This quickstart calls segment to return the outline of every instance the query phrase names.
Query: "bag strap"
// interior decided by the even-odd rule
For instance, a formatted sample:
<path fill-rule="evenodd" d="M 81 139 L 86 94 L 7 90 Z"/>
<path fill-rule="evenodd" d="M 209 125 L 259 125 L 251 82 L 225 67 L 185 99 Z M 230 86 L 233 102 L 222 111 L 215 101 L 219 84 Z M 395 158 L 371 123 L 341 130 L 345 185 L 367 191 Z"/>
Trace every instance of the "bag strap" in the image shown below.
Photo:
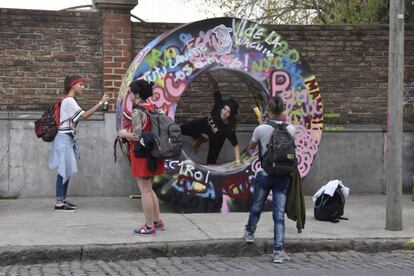
<path fill-rule="evenodd" d="M 265 124 L 272 126 L 274 128 L 274 132 L 277 128 L 278 130 L 282 129 L 288 131 L 287 128 L 288 124 L 287 124 L 284 122 L 283 122 L 280 124 L 277 123 L 270 120 L 267 120 L 269 121 Z M 295 140 L 294 139 L 290 134 L 289 132 L 289 136 L 288 134 L 290 140 L 295 144 Z"/>
<path fill-rule="evenodd" d="M 62 97 L 58 103 L 59 110 L 61 107 L 61 105 L 64 99 L 71 97 L 72 96 L 66 95 Z M 70 117 L 66 119 L 67 120 L 61 121 L 59 123 L 59 127 L 65 122 L 70 120 L 71 119 Z M 60 113 L 60 110 L 59 111 Z"/>
<path fill-rule="evenodd" d="M 159 111 L 156 105 L 152 104 L 152 108 L 151 110 L 147 110 L 147 109 L 143 107 L 138 104 L 136 105 L 135 106 L 134 104 L 133 109 L 135 108 L 148 112 L 159 112 Z"/>
<path fill-rule="evenodd" d="M 287 124 L 284 122 L 283 122 L 280 124 L 277 123 L 273 121 L 269 120 L 265 123 L 268 125 L 272 126 L 274 128 L 280 129 L 281 127 L 283 128 L 287 128 Z"/>
<path fill-rule="evenodd" d="M 332 223 L 339 223 L 340 220 L 348 220 L 348 218 L 343 217 L 339 217 L 330 221 Z"/>
<path fill-rule="evenodd" d="M 115 138 L 113 145 L 114 157 L 114 161 L 116 164 L 117 158 L 117 152 L 116 148 L 118 141 L 119 143 L 119 138 L 117 138 L 119 137 Z"/>
<path fill-rule="evenodd" d="M 117 144 L 119 144 L 119 146 L 122 152 L 122 138 L 116 137 L 113 144 L 114 156 L 114 161 L 116 164 L 117 158 Z"/>

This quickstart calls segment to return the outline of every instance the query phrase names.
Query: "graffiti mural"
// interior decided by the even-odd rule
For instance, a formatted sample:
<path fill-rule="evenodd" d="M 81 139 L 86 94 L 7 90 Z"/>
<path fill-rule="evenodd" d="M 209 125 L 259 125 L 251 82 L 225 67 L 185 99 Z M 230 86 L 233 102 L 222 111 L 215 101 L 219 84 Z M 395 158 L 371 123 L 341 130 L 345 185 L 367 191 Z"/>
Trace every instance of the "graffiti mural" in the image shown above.
<path fill-rule="evenodd" d="M 300 173 L 302 177 L 307 175 L 317 152 L 322 133 L 323 121 L 323 107 L 319 87 L 315 77 L 304 59 L 296 49 L 275 30 L 250 21 L 233 18 L 215 18 L 182 25 L 158 37 L 143 48 L 131 64 L 121 84 L 117 104 L 117 130 L 127 127 L 132 106 L 127 97 L 128 85 L 133 79 L 143 79 L 154 82 L 154 94 L 150 101 L 174 120 L 176 109 L 182 95 L 191 82 L 204 72 L 221 69 L 235 71 L 256 83 L 260 90 L 259 95 L 254 95 L 256 103 L 263 113 L 270 96 L 281 95 L 286 107 L 285 113 L 287 122 L 294 124 L 297 128 L 296 142 Z M 256 172 L 260 167 L 257 152 L 245 150 L 242 154 L 242 166 L 236 166 L 232 163 L 217 165 L 204 165 L 196 163 L 183 151 L 178 160 L 165 160 L 165 166 L 168 173 L 154 179 L 154 189 L 161 200 L 183 212 L 220 212 L 248 210 L 252 193 L 252 181 Z"/>

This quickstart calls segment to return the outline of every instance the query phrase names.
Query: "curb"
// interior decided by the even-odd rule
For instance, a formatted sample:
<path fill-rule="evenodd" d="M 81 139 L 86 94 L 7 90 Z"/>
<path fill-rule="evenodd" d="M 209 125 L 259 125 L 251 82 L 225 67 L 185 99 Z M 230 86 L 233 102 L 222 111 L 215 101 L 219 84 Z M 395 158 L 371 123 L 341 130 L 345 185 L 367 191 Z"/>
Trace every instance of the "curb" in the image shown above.
<path fill-rule="evenodd" d="M 165 257 L 203 256 L 212 255 L 227 257 L 255 256 L 272 253 L 273 239 L 256 239 L 254 243 L 249 244 L 240 239 L 219 239 L 215 240 L 207 240 L 176 242 L 137 243 L 131 244 L 86 245 L 38 246 L 16 246 L 0 247 L 0 265 L 29 264 L 35 264 L 39 263 L 94 260 L 112 261 L 123 260 L 132 260 Z M 371 253 L 406 249 L 407 250 L 414 250 L 414 245 L 411 238 L 383 238 L 365 239 L 302 239 L 286 240 L 286 251 L 291 252 L 340 251 L 355 251 Z"/>

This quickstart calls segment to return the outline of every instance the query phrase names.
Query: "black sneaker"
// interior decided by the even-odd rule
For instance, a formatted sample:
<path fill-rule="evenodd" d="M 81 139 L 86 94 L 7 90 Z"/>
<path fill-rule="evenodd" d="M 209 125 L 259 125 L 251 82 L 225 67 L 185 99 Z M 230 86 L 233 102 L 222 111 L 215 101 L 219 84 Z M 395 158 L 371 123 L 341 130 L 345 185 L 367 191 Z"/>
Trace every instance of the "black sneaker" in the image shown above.
<path fill-rule="evenodd" d="M 64 200 L 63 203 L 68 206 L 74 209 L 77 209 L 77 205 L 70 202 L 66 200 Z"/>
<path fill-rule="evenodd" d="M 74 212 L 75 210 L 76 209 L 65 204 L 63 204 L 59 206 L 57 205 L 55 205 L 54 209 L 56 210 L 54 211 L 59 211 Z"/>

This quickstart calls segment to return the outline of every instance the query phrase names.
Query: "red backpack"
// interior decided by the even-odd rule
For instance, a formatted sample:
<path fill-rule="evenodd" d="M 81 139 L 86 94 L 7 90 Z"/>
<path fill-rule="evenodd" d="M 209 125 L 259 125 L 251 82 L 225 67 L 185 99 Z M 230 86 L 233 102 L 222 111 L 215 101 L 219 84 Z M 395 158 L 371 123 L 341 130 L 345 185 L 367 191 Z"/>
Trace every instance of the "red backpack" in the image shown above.
<path fill-rule="evenodd" d="M 59 101 L 47 107 L 40 119 L 36 120 L 34 123 L 36 136 L 46 142 L 52 142 L 58 133 L 58 129 L 61 123 L 60 120 L 60 116 L 61 104 L 63 100 L 70 96 L 65 96 Z"/>

